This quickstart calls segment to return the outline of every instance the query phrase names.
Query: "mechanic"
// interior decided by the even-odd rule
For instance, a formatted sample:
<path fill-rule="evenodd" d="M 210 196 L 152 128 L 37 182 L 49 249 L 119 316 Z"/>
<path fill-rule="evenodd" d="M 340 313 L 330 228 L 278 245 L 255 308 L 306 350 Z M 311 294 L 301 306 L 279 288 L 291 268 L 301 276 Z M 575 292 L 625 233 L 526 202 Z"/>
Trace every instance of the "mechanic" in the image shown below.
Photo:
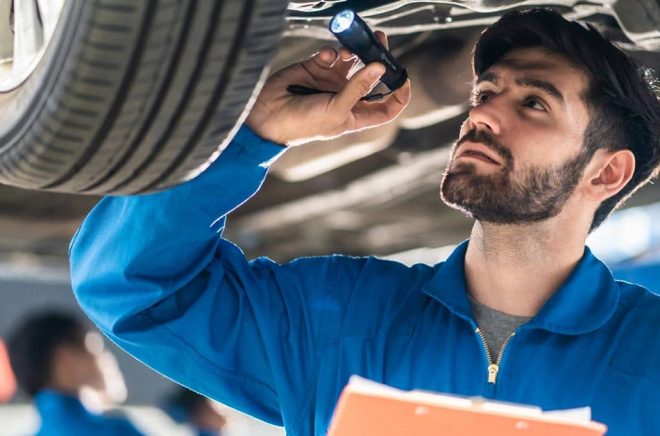
<path fill-rule="evenodd" d="M 267 81 L 244 124 L 216 162 L 198 178 L 168 191 L 149 195 L 103 199 L 87 217 L 71 244 L 71 269 L 75 292 L 85 311 L 113 341 L 155 370 L 205 395 L 268 422 L 285 426 L 289 435 L 324 435 L 339 394 L 353 373 L 403 389 L 421 389 L 538 405 L 546 410 L 591 406 L 594 419 L 609 425 L 609 435 L 660 435 L 660 334 L 660 298 L 642 287 L 614 280 L 608 268 L 585 247 L 586 236 L 635 190 L 658 174 L 660 109 L 652 78 L 593 29 L 566 20 L 557 13 L 540 9 L 508 13 L 483 33 L 474 50 L 475 83 L 472 104 L 440 186 L 443 202 L 475 218 L 471 236 L 444 262 L 432 267 L 420 264 L 411 267 L 373 257 L 326 256 L 301 258 L 282 265 L 263 257 L 248 262 L 239 248 L 220 237 L 227 215 L 260 189 L 268 168 L 286 147 L 379 125 L 395 118 L 410 100 L 410 83 L 380 102 L 361 102 L 383 72 L 381 64 L 369 64 L 347 80 L 346 76 L 354 61 L 346 50 L 327 47 L 309 59 L 279 71 Z M 292 83 L 339 92 L 335 94 L 291 95 L 285 90 Z"/>
<path fill-rule="evenodd" d="M 86 388 L 102 393 L 108 389 L 103 374 L 103 367 L 107 365 L 102 348 L 103 339 L 99 333 L 88 329 L 81 320 L 67 313 L 56 311 L 46 311 L 28 316 L 18 325 L 8 340 L 8 348 L 11 365 L 19 385 L 33 400 L 42 422 L 36 435 L 42 436 L 81 435 L 142 435 L 131 422 L 120 416 L 106 416 L 92 412 L 84 406 L 80 398 Z"/>

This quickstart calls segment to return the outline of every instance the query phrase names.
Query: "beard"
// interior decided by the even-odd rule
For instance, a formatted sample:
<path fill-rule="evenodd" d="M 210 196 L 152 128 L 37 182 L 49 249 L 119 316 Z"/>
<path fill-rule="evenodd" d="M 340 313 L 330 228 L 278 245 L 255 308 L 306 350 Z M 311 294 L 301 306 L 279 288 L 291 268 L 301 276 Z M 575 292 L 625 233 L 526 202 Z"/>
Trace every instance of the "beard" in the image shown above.
<path fill-rule="evenodd" d="M 469 217 L 480 221 L 501 224 L 517 224 L 537 222 L 553 217 L 560 213 L 563 207 L 572 194 L 593 154 L 584 147 L 577 157 L 572 158 L 557 167 L 547 168 L 536 166 L 521 167 L 518 174 L 514 174 L 514 160 L 509 149 L 484 132 L 477 132 L 473 128 L 452 147 L 452 158 L 443 175 L 440 192 L 441 198 L 447 205 L 464 213 Z M 504 161 L 502 167 L 496 173 L 484 175 L 478 173 L 477 167 L 474 163 L 462 161 L 454 165 L 454 154 L 458 146 L 467 140 L 484 144 L 497 153 Z"/>

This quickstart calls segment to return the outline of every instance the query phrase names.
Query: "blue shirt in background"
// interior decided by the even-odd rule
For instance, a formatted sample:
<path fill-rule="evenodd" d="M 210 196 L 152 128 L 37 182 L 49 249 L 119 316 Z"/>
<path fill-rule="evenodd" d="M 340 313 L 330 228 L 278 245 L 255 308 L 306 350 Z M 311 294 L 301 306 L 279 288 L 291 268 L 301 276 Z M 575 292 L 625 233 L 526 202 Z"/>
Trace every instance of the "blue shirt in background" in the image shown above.
<path fill-rule="evenodd" d="M 620 264 L 613 267 L 613 273 L 616 278 L 622 280 L 643 285 L 652 292 L 660 295 L 660 258 L 656 258 L 645 262 Z"/>
<path fill-rule="evenodd" d="M 127 420 L 115 417 L 108 417 L 91 413 L 85 408 L 78 398 L 51 390 L 42 390 L 34 398 L 35 405 L 41 418 L 41 426 L 36 436 L 134 436 L 143 435 Z"/>
<path fill-rule="evenodd" d="M 243 127 L 217 161 L 198 178 L 164 192 L 148 195 L 104 198 L 91 212 L 72 241 L 70 256 L 74 291 L 83 309 L 114 342 L 155 370 L 192 389 L 272 424 L 285 425 L 288 435 L 325 435 L 339 394 L 353 373 L 403 389 L 419 389 L 530 404 L 550 409 L 591 406 L 594 419 L 609 425 L 609 435 L 660 435 L 660 298 L 639 286 L 615 281 L 607 267 L 586 248 L 582 259 L 567 281 L 529 322 L 519 327 L 500 357 L 496 378 L 489 371 L 489 361 L 467 297 L 463 258 L 469 242 L 463 242 L 445 262 L 432 266 L 419 264 L 411 267 L 373 257 L 326 256 L 301 258 L 281 265 L 265 257 L 248 261 L 240 249 L 220 236 L 228 214 L 255 193 L 263 182 L 269 162 L 283 150 Z"/>

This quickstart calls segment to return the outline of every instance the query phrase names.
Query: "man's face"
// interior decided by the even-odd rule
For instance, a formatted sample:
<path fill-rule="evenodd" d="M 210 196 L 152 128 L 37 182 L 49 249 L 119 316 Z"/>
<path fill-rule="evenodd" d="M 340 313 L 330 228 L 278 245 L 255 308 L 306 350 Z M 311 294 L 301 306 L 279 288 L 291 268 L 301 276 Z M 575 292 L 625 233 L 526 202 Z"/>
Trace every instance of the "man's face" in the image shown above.
<path fill-rule="evenodd" d="M 588 123 L 587 106 L 581 98 L 588 84 L 586 73 L 574 68 L 567 59 L 540 49 L 522 49 L 511 51 L 478 78 L 474 89 L 473 106 L 466 121 L 462 126 L 460 139 L 453 148 L 450 161 L 445 171 L 441 185 L 441 198 L 450 206 L 463 211 L 478 220 L 486 222 L 516 224 L 543 220 L 557 215 L 576 188 L 584 168 L 590 159 L 583 147 L 584 132 Z"/>
<path fill-rule="evenodd" d="M 62 344 L 59 348 L 55 365 L 59 366 L 58 376 L 62 377 L 70 383 L 74 383 L 77 389 L 84 386 L 91 387 L 97 390 L 101 390 L 105 389 L 103 374 L 99 362 L 99 357 L 103 351 L 103 341 L 100 335 L 95 332 L 81 332 L 80 337 L 80 342 L 72 344 Z"/>

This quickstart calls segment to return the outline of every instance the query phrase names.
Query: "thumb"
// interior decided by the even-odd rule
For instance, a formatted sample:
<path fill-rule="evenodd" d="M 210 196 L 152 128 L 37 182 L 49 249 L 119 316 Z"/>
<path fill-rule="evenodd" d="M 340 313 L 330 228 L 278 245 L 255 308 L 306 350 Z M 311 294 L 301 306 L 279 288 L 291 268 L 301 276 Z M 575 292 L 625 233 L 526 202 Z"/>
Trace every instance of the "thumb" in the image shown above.
<path fill-rule="evenodd" d="M 385 67 L 381 63 L 375 62 L 366 66 L 353 75 L 344 88 L 340 92 L 335 95 L 331 104 L 333 109 L 341 113 L 349 112 L 360 100 L 364 96 L 370 92 L 385 72 Z"/>

